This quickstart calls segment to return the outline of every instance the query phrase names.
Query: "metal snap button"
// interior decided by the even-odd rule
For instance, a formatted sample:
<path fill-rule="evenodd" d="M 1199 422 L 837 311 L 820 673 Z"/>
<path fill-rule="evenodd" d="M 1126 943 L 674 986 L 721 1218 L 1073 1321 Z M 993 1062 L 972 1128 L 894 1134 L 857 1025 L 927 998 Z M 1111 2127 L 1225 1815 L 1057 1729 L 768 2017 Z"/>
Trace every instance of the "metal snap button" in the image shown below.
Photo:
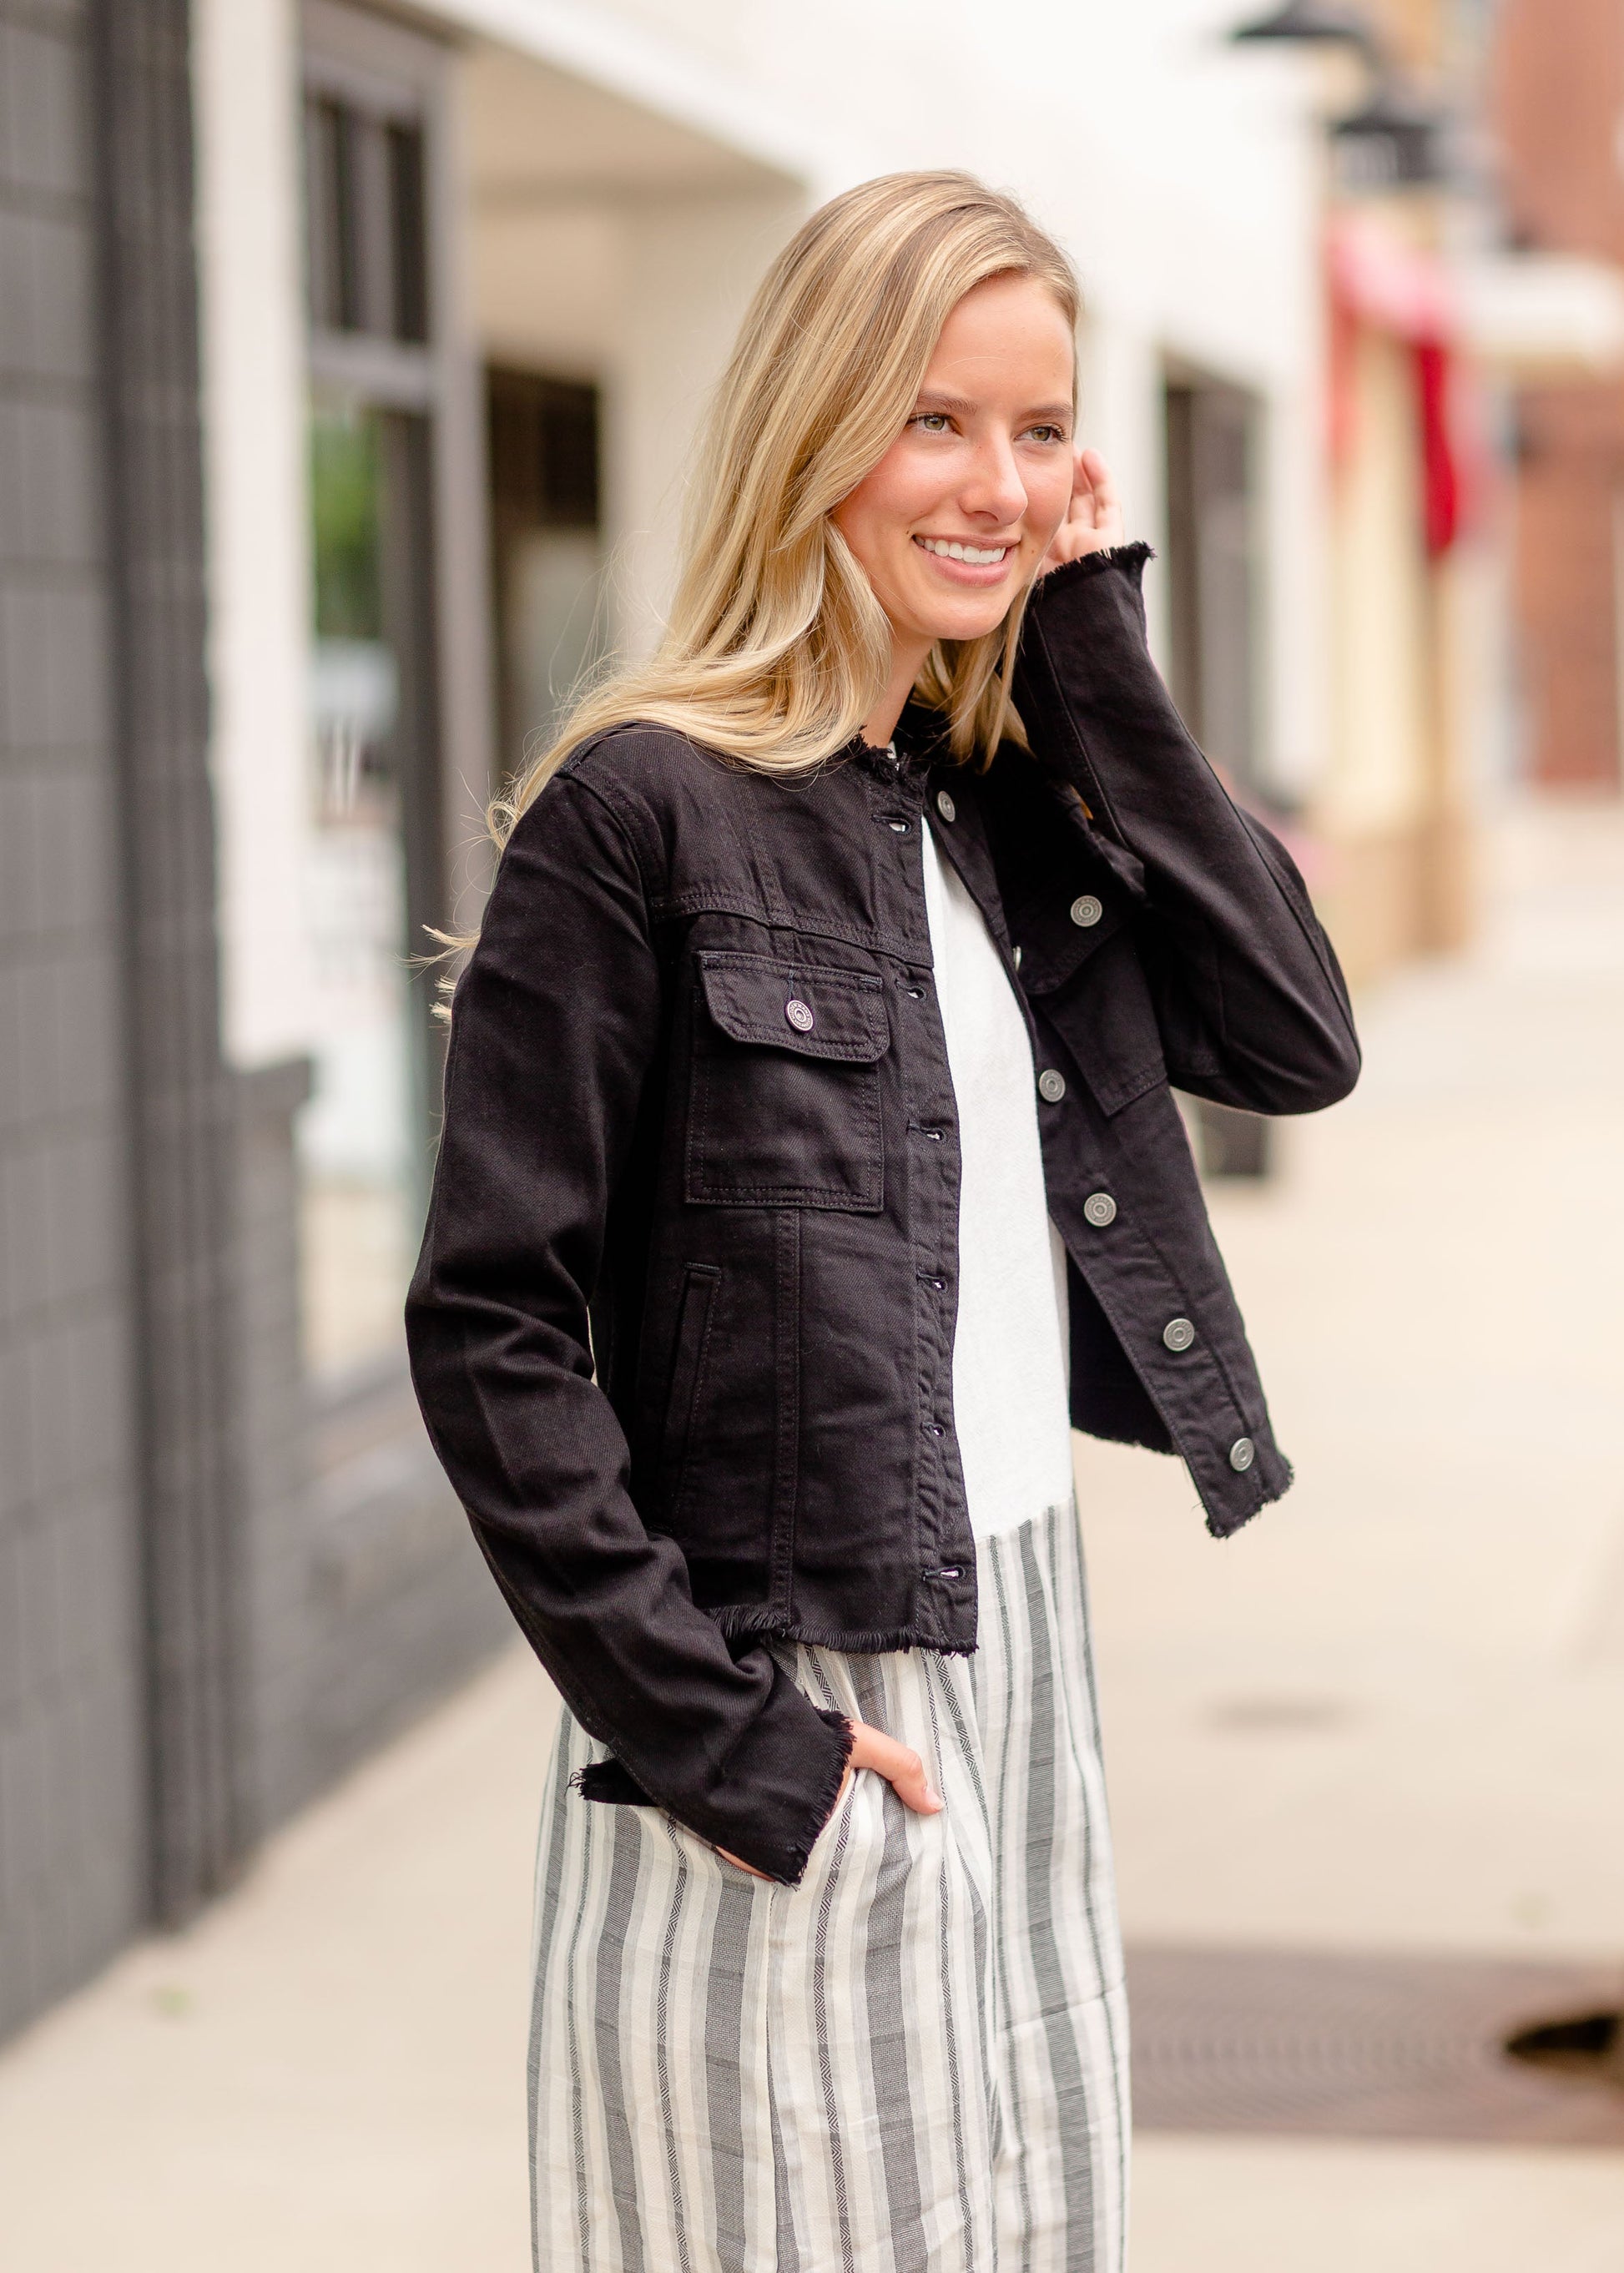
<path fill-rule="evenodd" d="M 1192 1322 L 1182 1317 L 1174 1318 L 1164 1327 L 1162 1339 L 1169 1351 L 1181 1353 L 1190 1348 L 1197 1337 Z"/>
<path fill-rule="evenodd" d="M 1022 946 L 1017 945 L 1013 950 L 1012 959 L 1014 966 L 1018 971 L 1021 967 L 1024 951 Z"/>
<path fill-rule="evenodd" d="M 809 1032 L 816 1024 L 816 1016 L 810 1006 L 799 998 L 792 998 L 786 1003 L 785 1016 L 793 1028 L 802 1033 Z"/>
<path fill-rule="evenodd" d="M 956 805 L 951 794 L 944 789 L 938 791 L 936 801 L 939 814 L 944 821 L 951 824 L 956 820 Z"/>
<path fill-rule="evenodd" d="M 1114 1221 L 1117 1214 L 1117 1204 L 1110 1194 L 1096 1191 L 1086 1197 L 1083 1211 L 1086 1221 L 1094 1227 L 1105 1227 Z"/>
<path fill-rule="evenodd" d="M 1251 1467 L 1255 1459 L 1255 1444 L 1250 1437 L 1243 1437 L 1236 1441 L 1229 1449 L 1228 1458 L 1231 1468 L 1237 1473 L 1244 1473 Z"/>
<path fill-rule="evenodd" d="M 1044 1100 L 1052 1104 L 1061 1101 L 1065 1097 L 1067 1085 L 1064 1075 L 1055 1069 L 1046 1069 L 1040 1076 L 1038 1083 L 1039 1092 Z"/>
<path fill-rule="evenodd" d="M 908 834 L 910 823 L 899 819 L 890 819 L 886 824 L 895 834 Z"/>
<path fill-rule="evenodd" d="M 1102 903 L 1094 895 L 1082 895 L 1073 901 L 1069 911 L 1071 922 L 1080 927 L 1091 927 L 1100 921 L 1103 912 Z"/>

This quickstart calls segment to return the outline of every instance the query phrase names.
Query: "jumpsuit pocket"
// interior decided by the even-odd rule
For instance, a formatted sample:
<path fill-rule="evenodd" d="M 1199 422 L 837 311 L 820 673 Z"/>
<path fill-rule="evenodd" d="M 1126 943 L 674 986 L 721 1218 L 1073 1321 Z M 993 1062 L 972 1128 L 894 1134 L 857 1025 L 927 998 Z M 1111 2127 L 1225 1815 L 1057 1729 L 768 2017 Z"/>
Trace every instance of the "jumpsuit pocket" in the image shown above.
<path fill-rule="evenodd" d="M 882 980 L 868 973 L 740 952 L 704 951 L 696 959 L 701 1001 L 696 1005 L 685 1167 L 685 1197 L 691 1204 L 783 1206 L 878 1212 L 884 1199 L 879 1061 L 889 1048 L 890 1032 Z"/>

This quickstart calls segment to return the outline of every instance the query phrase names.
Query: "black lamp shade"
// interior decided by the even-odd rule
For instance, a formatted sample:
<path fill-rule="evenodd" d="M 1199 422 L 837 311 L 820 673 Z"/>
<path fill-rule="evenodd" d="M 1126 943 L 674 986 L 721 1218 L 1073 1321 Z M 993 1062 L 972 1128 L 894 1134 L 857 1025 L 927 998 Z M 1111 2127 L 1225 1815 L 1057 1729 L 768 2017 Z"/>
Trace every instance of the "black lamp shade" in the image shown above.
<path fill-rule="evenodd" d="M 1345 187 L 1376 190 L 1430 187 L 1447 180 L 1452 171 L 1453 124 L 1447 114 L 1388 80 L 1379 85 L 1370 101 L 1355 112 L 1336 122 L 1330 131 Z"/>
<path fill-rule="evenodd" d="M 1351 45 L 1373 53 L 1374 42 L 1369 25 L 1354 9 L 1337 4 L 1335 0 L 1287 0 L 1287 4 L 1264 17 L 1237 28 L 1230 35 L 1235 41 L 1267 41 Z"/>

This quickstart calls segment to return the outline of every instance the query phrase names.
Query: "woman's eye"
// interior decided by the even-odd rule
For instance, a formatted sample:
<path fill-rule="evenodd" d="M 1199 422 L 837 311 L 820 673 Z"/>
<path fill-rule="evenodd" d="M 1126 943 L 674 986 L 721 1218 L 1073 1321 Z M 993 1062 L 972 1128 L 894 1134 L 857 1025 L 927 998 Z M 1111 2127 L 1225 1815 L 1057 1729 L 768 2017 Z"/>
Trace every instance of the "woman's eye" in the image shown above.
<path fill-rule="evenodd" d="M 1063 443 L 1066 439 L 1063 429 L 1054 424 L 1040 424 L 1028 431 L 1033 438 L 1046 443 Z"/>
<path fill-rule="evenodd" d="M 947 413 L 926 413 L 916 415 L 912 424 L 922 431 L 937 433 L 948 431 L 950 423 Z"/>

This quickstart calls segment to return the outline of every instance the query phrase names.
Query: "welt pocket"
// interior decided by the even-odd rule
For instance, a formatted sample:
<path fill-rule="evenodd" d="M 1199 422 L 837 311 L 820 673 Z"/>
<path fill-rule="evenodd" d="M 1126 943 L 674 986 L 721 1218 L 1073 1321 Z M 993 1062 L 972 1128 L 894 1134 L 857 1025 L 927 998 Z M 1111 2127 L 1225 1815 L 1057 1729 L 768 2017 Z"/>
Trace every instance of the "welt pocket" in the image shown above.
<path fill-rule="evenodd" d="M 883 982 L 870 973 L 730 949 L 698 955 L 684 1184 L 687 1200 L 703 1205 L 793 1206 L 876 1212 L 883 1203 L 880 1064 L 891 1044 Z"/>
<path fill-rule="evenodd" d="M 708 1354 L 722 1272 L 715 1265 L 688 1264 L 684 1272 L 670 1373 L 661 1452 L 660 1479 L 666 1520 L 674 1525 L 680 1516 L 696 1417 L 706 1373 Z"/>

